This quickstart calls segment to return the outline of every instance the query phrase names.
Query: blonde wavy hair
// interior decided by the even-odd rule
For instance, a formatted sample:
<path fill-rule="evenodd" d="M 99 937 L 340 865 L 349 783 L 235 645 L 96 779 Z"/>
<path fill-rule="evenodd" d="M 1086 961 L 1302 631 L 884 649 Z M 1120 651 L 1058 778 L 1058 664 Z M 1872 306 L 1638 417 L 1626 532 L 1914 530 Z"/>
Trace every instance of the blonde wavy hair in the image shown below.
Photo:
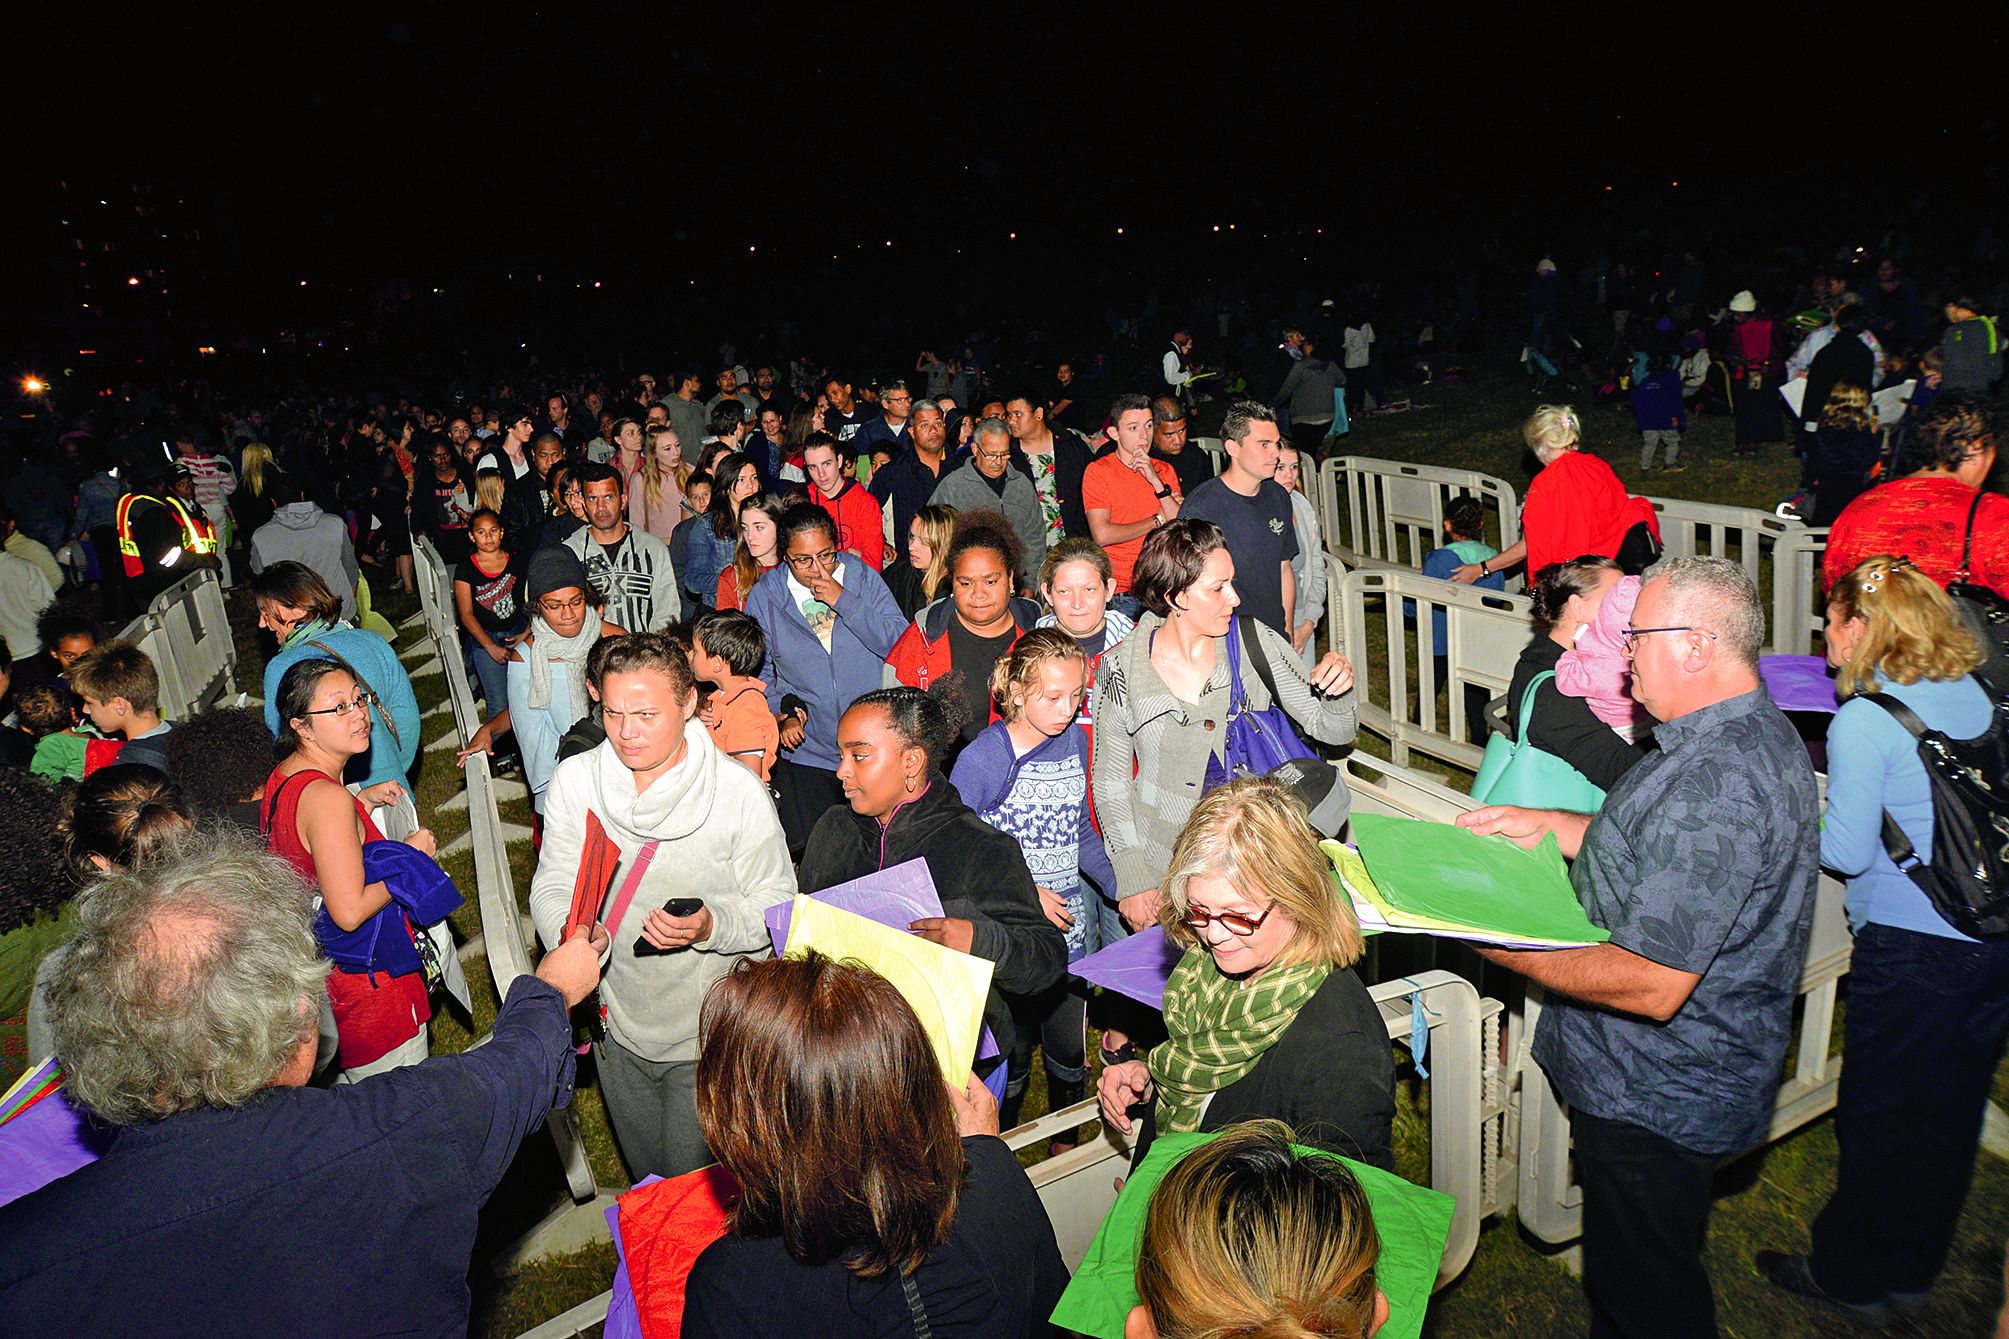
<path fill-rule="evenodd" d="M 1822 426 L 1853 431 L 1870 431 L 1874 426 L 1869 392 L 1861 386 L 1842 381 L 1833 387 L 1822 409 Z"/>
<path fill-rule="evenodd" d="M 1365 1194 L 1352 1172 L 1335 1158 L 1296 1151 L 1289 1126 L 1275 1119 L 1234 1124 L 1172 1165 L 1151 1198 L 1139 1249 L 1134 1281 L 1140 1298 L 1162 1339 L 1331 1339 L 1365 1339 L 1381 1316 L 1376 1272 L 1381 1246 Z"/>
<path fill-rule="evenodd" d="M 1272 964 L 1283 967 L 1324 960 L 1337 968 L 1348 968 L 1364 954 L 1364 944 L 1358 923 L 1310 824 L 1303 804 L 1285 785 L 1267 778 L 1244 777 L 1211 789 L 1196 805 L 1174 845 L 1159 919 L 1168 936 L 1183 948 L 1198 946 L 1198 934 L 1184 923 L 1189 880 L 1199 876 L 1223 877 L 1251 900 L 1266 897 L 1290 917 L 1297 929 Z"/>
<path fill-rule="evenodd" d="M 1570 405 L 1540 405 L 1525 422 L 1523 429 L 1524 440 L 1544 466 L 1565 452 L 1576 448 L 1581 439 L 1582 423 L 1577 411 Z"/>
<path fill-rule="evenodd" d="M 1082 664 L 1084 685 L 1087 673 L 1087 657 L 1074 639 L 1058 627 L 1033 629 L 1022 636 L 1007 655 L 1000 657 L 993 668 L 990 690 L 1002 719 L 1007 722 L 1015 721 L 1024 711 L 1024 690 L 1036 686 L 1046 665 L 1056 661 L 1072 660 Z"/>
<path fill-rule="evenodd" d="M 948 551 L 953 538 L 957 514 L 955 507 L 945 504 L 930 504 L 918 509 L 916 516 L 922 535 L 930 550 L 930 560 L 921 577 L 921 590 L 925 600 L 934 600 L 943 589 L 948 579 Z"/>
<path fill-rule="evenodd" d="M 648 505 L 653 508 L 663 504 L 663 487 L 666 479 L 673 483 L 680 498 L 683 494 L 692 469 L 679 455 L 671 470 L 666 473 L 661 465 L 658 444 L 662 435 L 674 435 L 675 430 L 666 425 L 646 429 L 642 465 L 640 473 Z"/>
<path fill-rule="evenodd" d="M 1905 558 L 1879 555 L 1864 560 L 1829 591 L 1829 618 L 1839 624 L 1861 617 L 1866 632 L 1836 676 L 1839 697 L 1878 690 L 1883 679 L 1902 684 L 1959 679 L 1984 663 L 1985 657 L 1977 638 L 1964 626 L 1946 593 Z"/>

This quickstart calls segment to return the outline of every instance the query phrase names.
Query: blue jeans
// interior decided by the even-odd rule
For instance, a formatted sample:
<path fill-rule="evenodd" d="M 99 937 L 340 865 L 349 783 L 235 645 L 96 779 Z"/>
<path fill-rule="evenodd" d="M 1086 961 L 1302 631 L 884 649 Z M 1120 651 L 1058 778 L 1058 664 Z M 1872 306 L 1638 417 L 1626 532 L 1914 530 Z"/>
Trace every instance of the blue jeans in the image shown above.
<path fill-rule="evenodd" d="M 484 699 L 486 715 L 491 717 L 507 706 L 507 665 L 496 663 L 481 646 L 463 632 L 465 663 L 476 688 Z"/>
<path fill-rule="evenodd" d="M 1843 1301 L 1874 1304 L 1894 1293 L 1924 1293 L 1940 1274 L 1972 1174 L 1984 1108 L 2009 1028 L 2009 941 L 1972 943 L 1872 924 L 1857 934 L 1849 977 L 1836 1131 L 1840 1149 L 1836 1192 L 1813 1223 L 1811 1270 L 1822 1288 Z"/>

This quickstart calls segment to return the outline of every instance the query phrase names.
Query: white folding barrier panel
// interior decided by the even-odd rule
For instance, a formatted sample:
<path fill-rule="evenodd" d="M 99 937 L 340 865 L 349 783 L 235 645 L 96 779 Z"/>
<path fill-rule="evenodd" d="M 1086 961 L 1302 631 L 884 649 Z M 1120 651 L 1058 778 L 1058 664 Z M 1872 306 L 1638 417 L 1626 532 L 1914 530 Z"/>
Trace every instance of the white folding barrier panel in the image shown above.
<path fill-rule="evenodd" d="M 1505 549 L 1520 538 L 1520 507 L 1514 488 L 1502 479 L 1479 472 L 1363 457 L 1349 456 L 1328 459 L 1319 467 L 1315 500 L 1326 545 L 1350 567 L 1388 567 L 1420 569 L 1429 553 L 1442 544 L 1444 505 L 1455 496 L 1474 496 L 1495 516 L 1488 533 Z"/>
<path fill-rule="evenodd" d="M 235 646 L 220 581 L 215 571 L 198 571 L 153 599 L 147 611 L 120 630 L 117 640 L 130 642 L 146 653 L 156 668 L 160 683 L 159 709 L 164 719 L 179 720 L 205 708 L 233 687 Z"/>
<path fill-rule="evenodd" d="M 1227 458 L 1223 439 L 1212 437 L 1194 437 L 1189 439 L 1188 444 L 1205 452 L 1209 458 L 1212 473 L 1217 476 L 1225 469 Z"/>
<path fill-rule="evenodd" d="M 1337 620 L 1344 632 L 1344 649 L 1355 670 L 1361 726 L 1388 739 L 1395 762 L 1405 764 L 1412 749 L 1474 771 L 1483 756 L 1485 737 L 1471 733 L 1465 708 L 1466 688 L 1482 689 L 1489 698 L 1506 692 L 1520 655 L 1532 635 L 1529 598 L 1426 578 L 1414 572 L 1380 568 L 1348 572 L 1338 584 Z M 1381 629 L 1385 645 L 1380 657 L 1370 655 L 1370 630 Z M 1440 613 L 1445 625 L 1441 642 L 1436 628 Z"/>
<path fill-rule="evenodd" d="M 1822 566 L 1828 532 L 1826 528 L 1798 528 L 1781 536 L 1772 549 L 1772 602 L 1770 650 L 1782 654 L 1821 654 L 1825 647 L 1823 632 L 1825 601 L 1822 578 Z"/>
<path fill-rule="evenodd" d="M 487 754 L 471 753 L 465 767 L 471 847 L 483 943 L 498 1001 L 506 997 L 511 983 L 532 970 L 533 956 L 525 935 L 490 775 Z M 598 1188 L 577 1129 L 575 1113 L 571 1108 L 549 1112 L 545 1122 L 576 1205 L 595 1200 Z M 441 648 L 451 686 L 459 669 L 458 648 Z M 470 725 L 459 734 L 463 743 L 474 728 Z M 465 693 L 465 674 L 459 672 L 460 692 Z"/>
<path fill-rule="evenodd" d="M 1768 511 L 1672 499 L 1646 498 L 1657 513 L 1665 557 L 1711 556 L 1728 558 L 1739 563 L 1758 587 L 1762 605 L 1768 609 L 1776 607 L 1777 545 L 1788 536 L 1805 533 L 1807 528 L 1798 521 L 1788 521 Z M 1776 624 L 1768 638 L 1768 647 L 1782 646 Z"/>

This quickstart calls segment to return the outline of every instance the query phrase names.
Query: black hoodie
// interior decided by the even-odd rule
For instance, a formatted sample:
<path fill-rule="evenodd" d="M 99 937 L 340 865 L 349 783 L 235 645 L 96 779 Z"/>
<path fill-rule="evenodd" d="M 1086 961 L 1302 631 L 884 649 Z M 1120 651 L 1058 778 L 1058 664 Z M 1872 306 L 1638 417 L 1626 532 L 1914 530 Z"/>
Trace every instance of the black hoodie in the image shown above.
<path fill-rule="evenodd" d="M 994 963 L 992 986 L 983 1015 L 1003 1054 L 1010 1054 L 1016 1038 L 1011 1012 L 1003 997 L 1037 995 L 1063 978 L 1068 960 L 1063 935 L 1045 916 L 1023 854 L 1013 840 L 984 821 L 964 803 L 953 784 L 938 771 L 930 771 L 928 786 L 917 798 L 898 807 L 883 832 L 877 820 L 843 805 L 833 806 L 815 823 L 798 871 L 799 889 L 807 895 L 919 857 L 925 858 L 946 916 L 973 922 L 972 953 Z"/>

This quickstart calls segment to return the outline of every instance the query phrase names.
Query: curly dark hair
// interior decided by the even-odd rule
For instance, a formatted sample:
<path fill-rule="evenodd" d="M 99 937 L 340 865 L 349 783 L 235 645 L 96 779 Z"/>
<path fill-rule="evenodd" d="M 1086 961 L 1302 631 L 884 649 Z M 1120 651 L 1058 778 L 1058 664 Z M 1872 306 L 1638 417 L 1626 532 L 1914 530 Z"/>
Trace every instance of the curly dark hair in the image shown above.
<path fill-rule="evenodd" d="M 33 922 L 41 914 L 52 914 L 73 896 L 76 886 L 65 856 L 64 841 L 57 828 L 64 808 L 60 792 L 26 770 L 0 767 L 0 935 Z"/>
<path fill-rule="evenodd" d="M 1987 395 L 1971 391 L 1951 390 L 1940 395 L 1924 408 L 1908 413 L 1901 422 L 1892 467 L 1893 474 L 1900 477 L 1930 468 L 1955 470 L 1972 451 L 1995 448 L 1998 440 L 1994 408 Z"/>
<path fill-rule="evenodd" d="M 170 771 L 199 815 L 218 815 L 255 794 L 275 766 L 275 741 L 257 709 L 216 706 L 181 720 L 162 740 Z"/>
<path fill-rule="evenodd" d="M 977 549 L 989 550 L 1000 557 L 1007 572 L 1015 574 L 1020 570 L 1023 557 L 1023 546 L 1010 522 L 1001 512 L 990 509 L 964 509 L 956 514 L 945 567 L 952 574 L 959 559 L 964 553 Z"/>
<path fill-rule="evenodd" d="M 930 770 L 943 767 L 960 733 L 964 711 L 945 680 L 938 691 L 925 691 L 908 685 L 871 691 L 855 699 L 847 710 L 863 707 L 884 709 L 888 714 L 890 727 L 906 746 L 920 748 L 926 756 Z"/>

